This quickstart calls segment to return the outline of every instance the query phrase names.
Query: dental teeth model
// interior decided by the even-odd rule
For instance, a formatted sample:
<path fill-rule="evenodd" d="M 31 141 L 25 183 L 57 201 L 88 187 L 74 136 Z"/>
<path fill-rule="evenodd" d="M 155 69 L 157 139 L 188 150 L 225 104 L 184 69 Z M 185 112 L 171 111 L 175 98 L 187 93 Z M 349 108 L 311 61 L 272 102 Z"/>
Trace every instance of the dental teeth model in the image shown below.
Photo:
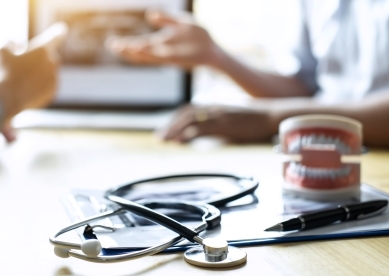
<path fill-rule="evenodd" d="M 342 162 L 342 159 L 361 154 L 362 140 L 362 125 L 357 121 L 346 117 L 327 115 L 305 115 L 290 118 L 283 121 L 280 125 L 279 129 L 281 146 L 283 153 L 289 156 L 291 159 L 283 163 L 284 191 L 299 196 L 315 200 L 328 201 L 339 200 L 349 198 L 358 198 L 360 194 L 360 161 L 354 162 Z"/>

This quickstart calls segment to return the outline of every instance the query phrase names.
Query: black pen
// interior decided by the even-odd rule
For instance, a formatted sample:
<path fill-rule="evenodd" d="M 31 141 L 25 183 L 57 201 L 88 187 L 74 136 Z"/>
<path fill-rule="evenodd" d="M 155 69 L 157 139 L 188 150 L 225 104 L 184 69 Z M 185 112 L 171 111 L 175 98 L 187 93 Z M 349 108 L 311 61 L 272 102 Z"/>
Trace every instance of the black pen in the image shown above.
<path fill-rule="evenodd" d="M 376 200 L 355 204 L 342 206 L 340 204 L 337 208 L 326 210 L 305 214 L 300 216 L 277 224 L 265 230 L 266 231 L 284 231 L 305 230 L 319 227 L 334 223 L 340 221 L 356 220 L 371 217 L 379 214 L 383 212 L 386 208 L 388 204 L 388 200 Z"/>

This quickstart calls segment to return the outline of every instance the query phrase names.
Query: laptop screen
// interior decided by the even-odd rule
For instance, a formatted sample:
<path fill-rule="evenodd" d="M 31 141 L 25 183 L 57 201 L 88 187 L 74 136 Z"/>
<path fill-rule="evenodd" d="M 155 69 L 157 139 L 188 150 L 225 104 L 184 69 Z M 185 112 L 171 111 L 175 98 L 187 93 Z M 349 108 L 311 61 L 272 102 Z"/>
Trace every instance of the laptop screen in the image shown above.
<path fill-rule="evenodd" d="M 145 9 L 152 7 L 158 7 L 171 12 L 177 12 L 188 9 L 191 1 L 185 0 L 35 0 L 30 2 L 30 37 L 42 31 L 55 21 L 65 21 L 69 27 L 69 35 L 61 50 L 62 64 L 60 71 L 60 83 L 54 106 L 79 107 L 123 107 L 146 108 L 173 107 L 188 101 L 190 97 L 190 78 L 186 72 L 176 67 L 162 66 L 149 66 L 132 64 L 123 60 L 107 51 L 104 45 L 109 36 L 131 36 L 140 35 L 157 31 L 144 20 Z"/>

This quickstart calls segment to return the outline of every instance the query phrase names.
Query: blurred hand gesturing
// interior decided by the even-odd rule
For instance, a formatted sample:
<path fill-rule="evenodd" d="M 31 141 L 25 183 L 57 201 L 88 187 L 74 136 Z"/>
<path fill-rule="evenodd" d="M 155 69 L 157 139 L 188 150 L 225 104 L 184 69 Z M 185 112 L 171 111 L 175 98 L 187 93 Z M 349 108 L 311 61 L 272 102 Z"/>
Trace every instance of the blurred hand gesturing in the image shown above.
<path fill-rule="evenodd" d="M 189 69 L 197 65 L 211 65 L 216 57 L 219 49 L 206 30 L 196 24 L 190 15 L 172 16 L 160 11 L 148 11 L 146 14 L 146 20 L 152 25 L 160 29 L 159 31 L 149 34 L 131 37 L 119 37 L 111 38 L 108 42 L 108 47 L 115 53 L 124 59 L 131 62 L 144 64 L 161 65 L 174 65 Z"/>
<path fill-rule="evenodd" d="M 0 102 L 2 106 L 3 114 L 2 113 L 3 120 L 2 131 L 6 139 L 11 142 L 14 138 L 10 125 L 11 118 L 21 111 L 28 108 L 37 108 L 47 105 L 53 99 L 57 85 L 57 80 L 58 58 L 57 49 L 62 44 L 67 32 L 67 26 L 63 23 L 56 23 L 40 35 L 31 40 L 27 47 L 21 52 L 10 44 L 0 50 Z"/>

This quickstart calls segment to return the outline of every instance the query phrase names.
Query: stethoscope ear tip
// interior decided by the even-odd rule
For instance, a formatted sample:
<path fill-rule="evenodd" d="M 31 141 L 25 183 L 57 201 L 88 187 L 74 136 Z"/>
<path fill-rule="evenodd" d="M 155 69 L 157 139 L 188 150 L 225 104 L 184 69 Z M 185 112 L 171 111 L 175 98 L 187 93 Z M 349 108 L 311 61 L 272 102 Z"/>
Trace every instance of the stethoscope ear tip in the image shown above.
<path fill-rule="evenodd" d="M 68 249 L 56 246 L 55 245 L 54 250 L 55 255 L 61 258 L 68 258 L 69 256 L 69 251 Z"/>
<path fill-rule="evenodd" d="M 102 247 L 100 242 L 96 239 L 85 240 L 81 245 L 81 250 L 86 256 L 91 257 L 96 257 L 101 253 Z"/>

